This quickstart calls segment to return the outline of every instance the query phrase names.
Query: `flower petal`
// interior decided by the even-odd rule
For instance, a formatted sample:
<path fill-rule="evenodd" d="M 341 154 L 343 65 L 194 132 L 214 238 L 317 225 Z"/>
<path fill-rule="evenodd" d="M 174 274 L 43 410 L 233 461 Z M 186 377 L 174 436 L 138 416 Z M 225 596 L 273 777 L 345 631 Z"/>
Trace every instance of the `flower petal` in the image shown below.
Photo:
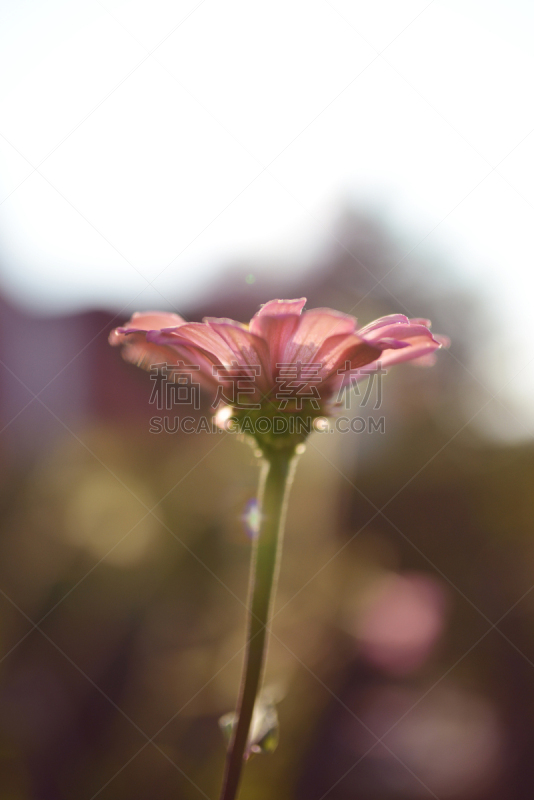
<path fill-rule="evenodd" d="M 399 314 L 392 314 L 377 319 L 363 328 L 359 329 L 360 334 L 366 337 L 370 333 L 376 329 L 394 324 L 406 324 L 411 321 L 405 315 Z"/>
<path fill-rule="evenodd" d="M 284 363 L 294 363 L 298 361 L 309 364 L 315 360 L 319 351 L 326 339 L 336 335 L 348 336 L 354 333 L 356 326 L 356 318 L 330 309 L 318 308 L 305 312 L 300 318 L 298 328 L 285 350 L 284 355 Z"/>
<path fill-rule="evenodd" d="M 167 364 L 171 365 L 177 363 L 178 355 L 172 348 L 147 342 L 146 337 L 146 332 L 142 331 L 133 331 L 128 334 L 120 341 L 112 341 L 110 336 L 110 343 L 114 345 L 117 344 L 123 344 L 122 355 L 123 359 L 135 365 L 147 370 L 158 364 Z"/>
<path fill-rule="evenodd" d="M 344 385 L 357 382 L 365 378 L 371 372 L 379 367 L 383 368 L 387 368 L 395 364 L 410 361 L 417 361 L 418 365 L 423 366 L 431 366 L 434 360 L 428 357 L 444 346 L 448 346 L 447 343 L 443 344 L 434 337 L 420 336 L 412 339 L 408 341 L 409 346 L 398 349 L 384 349 L 377 360 L 364 369 L 349 382 L 345 381 Z"/>
<path fill-rule="evenodd" d="M 109 335 L 109 343 L 113 346 L 124 345 L 122 355 L 125 360 L 143 368 L 149 370 L 153 365 L 167 363 L 171 364 L 176 362 L 176 353 L 164 346 L 147 342 L 146 331 L 154 329 L 158 329 L 164 325 L 179 325 L 184 323 L 183 318 L 176 314 L 154 311 L 135 312 L 126 324 L 111 331 Z"/>
<path fill-rule="evenodd" d="M 431 332 L 427 326 L 419 324 L 413 324 L 411 321 L 406 324 L 397 324 L 380 327 L 373 331 L 366 333 L 365 338 L 369 341 L 378 342 L 384 340 L 391 339 L 397 341 L 404 341 L 420 337 L 425 337 L 430 341 L 435 341 Z M 362 330 L 357 332 L 361 334 Z"/>
<path fill-rule="evenodd" d="M 381 354 L 381 349 L 373 344 L 368 342 L 357 334 L 347 335 L 342 334 L 329 337 L 317 353 L 316 359 L 322 366 L 321 370 L 325 379 L 331 374 L 340 370 L 346 371 L 358 368 L 376 361 Z"/>
<path fill-rule="evenodd" d="M 421 318 L 412 318 L 408 321 L 412 324 L 416 324 L 423 325 L 429 329 L 431 326 L 431 322 L 429 319 Z"/>
<path fill-rule="evenodd" d="M 306 297 L 293 300 L 273 300 L 266 303 L 262 306 L 255 316 L 289 314 L 300 314 L 306 302 Z"/>
<path fill-rule="evenodd" d="M 393 350 L 389 349 L 385 349 L 380 356 L 380 360 L 382 367 L 387 367 L 394 364 L 412 360 L 433 352 L 439 349 L 442 345 L 433 339 L 426 336 L 422 336 L 411 339 L 408 347 Z"/>
<path fill-rule="evenodd" d="M 253 333 L 245 326 L 230 320 L 206 318 L 206 324 L 218 334 L 232 352 L 231 367 L 235 361 L 238 367 L 246 367 L 245 373 L 255 378 L 255 382 L 262 393 L 267 393 L 272 385 L 273 378 L 271 373 L 269 357 L 269 349 L 267 343 L 261 338 Z"/>
<path fill-rule="evenodd" d="M 257 315 L 250 321 L 250 331 L 261 338 L 267 343 L 269 350 L 270 367 L 272 375 L 276 374 L 276 365 L 284 361 L 284 354 L 290 342 L 298 329 L 300 316 L 296 314 L 284 314 L 272 315 L 266 314 L 264 315 Z"/>
<path fill-rule="evenodd" d="M 160 329 L 166 327 L 173 327 L 184 323 L 185 321 L 180 315 L 170 312 L 148 311 L 146 312 L 135 312 L 132 316 L 130 322 L 124 327 L 146 330 Z"/>
<path fill-rule="evenodd" d="M 172 328 L 166 328 L 160 331 L 151 331 L 148 337 L 150 341 L 162 344 L 171 344 L 176 346 L 187 345 L 197 348 L 210 356 L 213 363 L 226 364 L 232 360 L 232 351 L 214 329 L 204 323 L 192 322 Z"/>
<path fill-rule="evenodd" d="M 109 340 L 110 344 L 116 346 L 124 342 L 124 334 L 130 331 L 145 331 L 167 327 L 175 326 L 185 323 L 184 319 L 177 314 L 154 311 L 146 312 L 135 312 L 127 323 L 123 326 L 116 328 L 110 333 Z"/>
<path fill-rule="evenodd" d="M 439 334 L 433 334 L 433 338 L 440 344 L 442 348 L 447 349 L 451 346 L 451 341 L 449 337 L 445 335 Z"/>

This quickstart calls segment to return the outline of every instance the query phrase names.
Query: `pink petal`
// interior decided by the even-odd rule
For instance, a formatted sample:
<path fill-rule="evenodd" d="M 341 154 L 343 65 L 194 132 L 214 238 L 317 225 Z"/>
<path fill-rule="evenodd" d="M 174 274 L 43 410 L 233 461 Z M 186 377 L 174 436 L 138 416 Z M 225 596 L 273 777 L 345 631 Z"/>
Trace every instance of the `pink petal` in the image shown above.
<path fill-rule="evenodd" d="M 232 359 L 232 351 L 214 329 L 204 323 L 193 322 L 183 324 L 174 328 L 168 328 L 161 331 L 151 331 L 148 336 L 149 340 L 162 344 L 181 345 L 188 345 L 197 348 L 212 357 L 213 363 L 228 364 Z"/>
<path fill-rule="evenodd" d="M 179 314 L 154 311 L 147 312 L 135 312 L 130 321 L 125 327 L 146 330 L 160 329 L 167 327 L 173 327 L 184 323 L 185 321 Z"/>
<path fill-rule="evenodd" d="M 448 349 L 451 345 L 451 341 L 449 337 L 445 335 L 439 334 L 433 334 L 433 338 L 440 344 L 442 348 Z"/>
<path fill-rule="evenodd" d="M 110 335 L 110 342 L 113 344 L 123 344 L 122 357 L 127 361 L 143 368 L 149 371 L 155 364 L 173 364 L 177 362 L 177 353 L 171 349 L 173 348 L 146 342 L 146 333 L 141 331 L 134 331 L 124 336 L 122 340 L 113 342 Z"/>
<path fill-rule="evenodd" d="M 358 331 L 361 335 L 367 337 L 369 333 L 376 329 L 394 324 L 404 324 L 409 323 L 410 320 L 405 315 L 399 314 L 392 314 L 379 318 Z"/>
<path fill-rule="evenodd" d="M 174 363 L 177 355 L 167 347 L 146 342 L 146 331 L 170 324 L 175 325 L 184 323 L 183 318 L 176 314 L 154 311 L 147 312 L 135 312 L 126 324 L 111 331 L 109 341 L 112 346 L 124 345 L 122 355 L 125 360 L 147 369 L 158 363 Z"/>
<path fill-rule="evenodd" d="M 356 318 L 328 309 L 317 308 L 306 312 L 300 318 L 298 329 L 287 346 L 284 353 L 284 363 L 294 363 L 298 361 L 305 363 L 310 363 L 316 359 L 318 352 L 327 338 L 338 335 L 346 337 L 354 333 L 356 325 Z"/>
<path fill-rule="evenodd" d="M 276 373 L 276 364 L 283 362 L 285 350 L 298 329 L 300 316 L 296 314 L 288 314 L 270 315 L 267 314 L 263 315 L 257 315 L 251 320 L 250 327 L 250 332 L 260 337 L 267 343 L 269 350 L 271 375 Z"/>
<path fill-rule="evenodd" d="M 377 360 L 364 369 L 349 382 L 353 383 L 363 379 L 372 371 L 380 366 L 382 368 L 387 368 L 395 364 L 425 358 L 418 363 L 422 366 L 425 365 L 432 365 L 433 361 L 427 357 L 432 355 L 436 351 L 442 347 L 441 343 L 436 341 L 434 338 L 430 339 L 426 336 L 420 336 L 409 341 L 409 346 L 401 349 L 385 349 Z M 348 386 L 348 381 L 343 384 Z"/>
<path fill-rule="evenodd" d="M 436 351 L 426 354 L 414 359 L 412 362 L 413 365 L 419 367 L 429 367 L 433 366 L 437 362 L 437 358 Z"/>
<path fill-rule="evenodd" d="M 266 303 L 262 306 L 255 316 L 287 314 L 300 314 L 306 302 L 306 297 L 294 300 L 273 300 Z"/>
<path fill-rule="evenodd" d="M 409 323 L 405 324 L 397 324 L 381 327 L 371 332 L 367 332 L 365 336 L 366 340 L 376 342 L 390 338 L 399 341 L 403 341 L 419 337 L 426 337 L 429 341 L 433 340 L 433 335 L 427 326 Z M 361 330 L 357 332 L 361 335 Z"/>
<path fill-rule="evenodd" d="M 183 324 L 183 318 L 176 314 L 153 311 L 147 312 L 135 312 L 130 319 L 124 326 L 118 327 L 111 331 L 109 338 L 109 342 L 112 346 L 116 346 L 125 342 L 124 335 L 130 331 L 145 331 L 153 329 L 159 329 L 166 326 Z"/>
<path fill-rule="evenodd" d="M 441 347 L 441 345 L 428 337 L 422 336 L 410 340 L 410 346 L 399 350 L 384 350 L 379 359 L 383 367 L 387 367 L 394 364 L 412 360 L 428 354 L 432 353 Z"/>
<path fill-rule="evenodd" d="M 232 353 L 232 362 L 236 362 L 238 366 L 252 367 L 247 371 L 251 376 L 255 376 L 255 382 L 262 392 L 268 392 L 272 385 L 272 376 L 270 367 L 269 350 L 266 342 L 260 337 L 249 331 L 247 327 L 230 320 L 206 318 L 207 325 L 216 332 L 230 349 Z"/>
<path fill-rule="evenodd" d="M 372 341 L 375 346 L 379 347 L 384 350 L 387 349 L 399 349 L 405 347 L 409 347 L 409 342 L 391 338 L 389 337 L 385 338 L 381 337 L 375 341 L 371 339 L 366 340 L 368 341 Z"/>
<path fill-rule="evenodd" d="M 316 359 L 322 366 L 322 371 L 325 377 L 340 369 L 356 369 L 375 361 L 382 354 L 380 348 L 366 341 L 356 334 L 348 335 L 341 334 L 327 339 L 316 355 Z"/>

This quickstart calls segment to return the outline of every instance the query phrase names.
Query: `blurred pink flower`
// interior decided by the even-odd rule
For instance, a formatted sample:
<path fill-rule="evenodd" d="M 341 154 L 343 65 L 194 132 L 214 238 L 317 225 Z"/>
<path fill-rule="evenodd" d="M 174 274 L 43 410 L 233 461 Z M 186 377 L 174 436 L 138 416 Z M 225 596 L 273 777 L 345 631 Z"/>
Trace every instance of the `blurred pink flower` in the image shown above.
<path fill-rule="evenodd" d="M 292 300 L 273 300 L 263 305 L 247 325 L 229 319 L 207 318 L 201 323 L 187 322 L 177 315 L 157 312 L 136 313 L 126 325 L 111 332 L 111 345 L 123 345 L 123 358 L 147 369 L 158 363 L 166 363 L 169 368 L 178 364 L 200 367 L 196 374 L 213 390 L 239 380 L 250 385 L 245 392 L 247 403 L 273 403 L 274 397 L 292 403 L 288 411 L 298 407 L 298 398 L 305 398 L 320 405 L 321 411 L 328 410 L 340 390 L 365 377 L 378 366 L 387 367 L 400 362 L 427 358 L 447 342 L 444 337 L 436 337 L 431 333 L 429 320 L 407 318 L 399 314 L 383 317 L 358 330 L 356 318 L 328 308 L 318 308 L 302 312 L 306 298 Z"/>

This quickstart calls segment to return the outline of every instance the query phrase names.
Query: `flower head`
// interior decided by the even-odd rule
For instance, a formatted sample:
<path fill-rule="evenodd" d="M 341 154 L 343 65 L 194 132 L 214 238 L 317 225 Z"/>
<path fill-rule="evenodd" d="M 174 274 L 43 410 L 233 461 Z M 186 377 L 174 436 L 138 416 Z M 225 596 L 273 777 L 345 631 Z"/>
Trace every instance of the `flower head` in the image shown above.
<path fill-rule="evenodd" d="M 110 344 L 123 346 L 123 354 L 126 359 L 146 368 L 165 363 L 169 369 L 191 367 L 206 387 L 236 409 L 271 409 L 284 412 L 302 411 L 304 405 L 318 415 L 329 413 L 340 391 L 366 376 L 378 366 L 387 367 L 400 362 L 419 359 L 422 363 L 446 342 L 445 337 L 432 335 L 428 319 L 414 319 L 398 314 L 383 317 L 360 329 L 354 317 L 328 308 L 320 308 L 304 311 L 305 297 L 294 300 L 272 300 L 261 307 L 248 324 L 222 318 L 205 318 L 202 323 L 187 322 L 177 315 L 157 312 L 136 313 L 126 325 L 111 332 Z"/>

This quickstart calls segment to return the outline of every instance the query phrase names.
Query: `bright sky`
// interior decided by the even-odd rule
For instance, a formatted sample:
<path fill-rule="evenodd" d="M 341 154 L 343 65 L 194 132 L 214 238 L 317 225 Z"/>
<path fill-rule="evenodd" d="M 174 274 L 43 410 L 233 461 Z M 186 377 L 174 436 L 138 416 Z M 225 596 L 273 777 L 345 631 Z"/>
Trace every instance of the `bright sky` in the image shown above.
<path fill-rule="evenodd" d="M 188 300 L 220 266 L 236 259 L 289 253 L 301 261 L 327 239 L 329 225 L 344 199 L 382 201 L 410 247 L 433 245 L 456 261 L 470 283 L 498 296 L 509 343 L 523 339 L 524 351 L 510 346 L 511 371 L 522 367 L 534 284 L 534 130 L 533 77 L 534 5 L 527 0 L 276 0 L 264 4 L 235 0 L 77 0 L 19 0 L 0 7 L 0 223 L 3 289 L 22 304 L 56 310 L 105 305 L 156 306 Z"/>

